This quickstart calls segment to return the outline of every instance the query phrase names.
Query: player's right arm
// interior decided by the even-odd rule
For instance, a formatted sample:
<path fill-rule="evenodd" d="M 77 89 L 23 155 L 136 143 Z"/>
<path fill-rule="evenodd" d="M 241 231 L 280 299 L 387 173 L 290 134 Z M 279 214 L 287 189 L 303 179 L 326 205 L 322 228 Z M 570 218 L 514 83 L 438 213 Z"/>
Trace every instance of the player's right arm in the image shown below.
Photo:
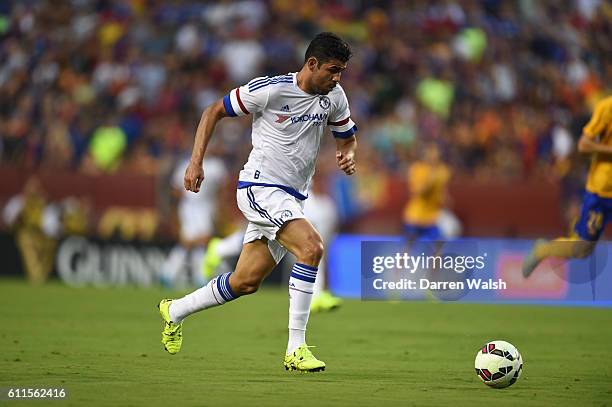
<path fill-rule="evenodd" d="M 612 145 L 600 142 L 598 139 L 599 136 L 603 136 L 609 127 L 612 126 L 612 98 L 606 98 L 598 103 L 596 106 L 590 121 L 584 128 L 580 139 L 578 143 L 578 152 L 589 154 L 597 153 L 610 155 L 612 152 Z"/>
<path fill-rule="evenodd" d="M 203 113 L 197 129 L 191 159 L 185 173 L 184 182 L 185 189 L 194 192 L 198 192 L 204 179 L 204 172 L 202 168 L 202 164 L 206 149 L 218 121 L 225 117 L 231 116 L 232 117 L 248 115 L 248 114 L 262 111 L 267 104 L 269 97 L 270 85 L 272 81 L 268 76 L 254 79 L 247 84 L 238 88 L 231 90 L 223 99 L 219 100 L 207 108 Z"/>
<path fill-rule="evenodd" d="M 203 112 L 197 129 L 193 148 L 190 162 L 185 172 L 184 181 L 184 185 L 185 189 L 194 192 L 199 192 L 200 186 L 204 179 L 204 174 L 202 165 L 206 149 L 211 138 L 217 122 L 228 115 L 221 99 L 210 106 Z"/>

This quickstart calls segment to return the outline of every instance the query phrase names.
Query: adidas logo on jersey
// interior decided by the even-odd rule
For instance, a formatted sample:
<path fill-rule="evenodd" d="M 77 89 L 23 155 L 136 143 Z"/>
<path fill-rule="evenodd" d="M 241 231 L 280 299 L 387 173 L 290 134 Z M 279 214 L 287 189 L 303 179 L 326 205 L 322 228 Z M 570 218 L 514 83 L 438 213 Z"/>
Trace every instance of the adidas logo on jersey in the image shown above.
<path fill-rule="evenodd" d="M 286 115 L 282 115 L 276 114 L 278 118 L 275 122 L 278 123 L 283 123 L 291 116 Z M 283 112 L 288 113 L 290 113 L 290 109 L 289 105 L 285 105 L 279 109 Z"/>

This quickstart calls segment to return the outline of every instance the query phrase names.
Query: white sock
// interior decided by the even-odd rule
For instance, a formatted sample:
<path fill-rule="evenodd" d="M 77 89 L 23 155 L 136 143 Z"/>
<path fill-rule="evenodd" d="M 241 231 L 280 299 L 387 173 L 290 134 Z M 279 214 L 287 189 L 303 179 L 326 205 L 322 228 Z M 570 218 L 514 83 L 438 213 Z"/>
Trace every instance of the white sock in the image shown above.
<path fill-rule="evenodd" d="M 315 282 L 317 274 L 317 268 L 299 263 L 295 263 L 293 267 L 289 281 L 289 296 L 290 300 L 289 309 L 289 336 L 287 348 L 287 353 L 291 353 L 300 346 L 305 343 L 305 332 L 309 317 L 313 286 Z"/>
<path fill-rule="evenodd" d="M 286 353 L 288 354 L 292 352 L 300 346 L 305 343 L 305 336 L 306 330 L 293 329 L 289 328 L 289 339 Z"/>
<path fill-rule="evenodd" d="M 232 290 L 229 284 L 229 277 L 232 273 L 225 273 L 214 278 L 205 286 L 179 299 L 173 300 L 170 305 L 169 310 L 170 319 L 175 323 L 179 323 L 188 316 L 196 312 L 221 305 L 238 298 Z"/>

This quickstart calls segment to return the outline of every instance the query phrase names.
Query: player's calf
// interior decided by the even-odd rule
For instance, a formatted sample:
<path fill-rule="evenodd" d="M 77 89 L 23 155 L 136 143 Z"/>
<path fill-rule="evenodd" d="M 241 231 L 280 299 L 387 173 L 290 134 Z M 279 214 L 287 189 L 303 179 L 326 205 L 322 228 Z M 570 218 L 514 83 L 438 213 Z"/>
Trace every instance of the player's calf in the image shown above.
<path fill-rule="evenodd" d="M 230 284 L 235 292 L 240 296 L 252 294 L 256 292 L 259 288 L 263 280 L 263 276 L 261 279 L 259 276 L 253 275 L 242 276 L 238 274 L 234 273 L 230 279 Z"/>
<path fill-rule="evenodd" d="M 253 294 L 257 291 L 265 278 L 273 269 L 276 263 L 269 250 L 267 241 L 261 240 L 256 241 L 245 244 L 237 265 L 235 270 L 228 281 L 232 290 L 238 296 Z"/>

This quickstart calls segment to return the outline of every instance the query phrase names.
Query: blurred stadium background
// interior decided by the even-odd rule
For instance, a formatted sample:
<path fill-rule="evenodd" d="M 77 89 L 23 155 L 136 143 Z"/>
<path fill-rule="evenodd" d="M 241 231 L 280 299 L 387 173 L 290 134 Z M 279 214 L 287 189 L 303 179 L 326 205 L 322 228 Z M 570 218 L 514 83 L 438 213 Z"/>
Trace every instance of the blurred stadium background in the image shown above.
<path fill-rule="evenodd" d="M 323 141 L 315 183 L 318 193 L 332 197 L 339 242 L 328 251 L 330 280 L 341 274 L 338 294 L 355 295 L 344 283 L 358 284 L 358 264 L 346 274 L 333 266 L 357 262 L 355 236 L 393 236 L 402 233 L 404 206 L 409 199 L 407 171 L 428 145 L 437 145 L 452 174 L 442 224 L 449 235 L 518 243 L 523 252 L 533 238 L 561 236 L 578 212 L 589 160 L 577 154 L 576 143 L 595 103 L 612 91 L 612 4 L 598 0 L 547 1 L 455 0 L 433 1 L 207 1 L 0 0 L 0 279 L 3 332 L 0 337 L 8 352 L 3 359 L 10 374 L 0 381 L 3 386 L 65 383 L 73 392 L 75 405 L 103 404 L 99 384 L 109 385 L 105 401 L 126 405 L 171 403 L 200 404 L 203 387 L 212 404 L 227 403 L 226 389 L 233 388 L 236 403 L 286 405 L 285 392 L 294 380 L 278 371 L 280 358 L 269 349 L 284 342 L 286 314 L 283 285 L 208 315 L 206 323 L 189 325 L 186 357 L 167 359 L 158 342 L 159 322 L 152 306 L 163 296 L 179 294 L 160 287 L 160 270 L 179 238 L 180 223 L 176 208 L 180 197 L 172 187 L 173 174 L 189 152 L 200 115 L 206 106 L 253 77 L 299 70 L 307 42 L 319 31 L 335 31 L 350 42 L 355 54 L 342 78 L 358 130 L 358 177 L 344 177 L 335 167 L 333 137 Z M 603 405 L 610 402 L 609 310 L 460 304 L 348 302 L 341 318 L 327 314 L 311 319 L 313 338 L 333 364 L 324 381 L 306 378 L 295 392 L 297 399 L 322 405 L 399 404 L 413 399 L 418 406 L 495 401 L 496 405 Z M 235 205 L 236 177 L 250 149 L 250 118 L 221 121 L 210 151 L 222 160 L 227 172 L 216 194 L 215 235 L 226 236 L 241 228 L 242 218 Z M 520 347 L 526 361 L 526 377 L 509 393 L 486 393 L 470 367 L 475 349 L 489 339 L 508 339 Z M 55 281 L 39 288 L 23 284 L 26 275 L 34 284 L 59 278 L 74 285 L 139 285 L 153 288 L 73 289 Z M 542 281 L 528 294 L 565 299 L 568 286 Z M 206 324 L 226 333 L 221 343 Z M 270 282 L 281 282 L 283 273 L 272 273 Z M 363 365 L 354 365 L 355 355 L 363 355 Z M 244 331 L 231 321 L 245 319 Z M 584 297 L 590 298 L 591 286 L 586 283 Z"/>
<path fill-rule="evenodd" d="M 316 182 L 336 203 L 339 233 L 394 234 L 402 232 L 402 209 L 408 197 L 406 169 L 428 143 L 436 143 L 452 173 L 446 214 L 450 216 L 453 232 L 470 237 L 534 238 L 562 235 L 578 210 L 588 162 L 576 154 L 576 142 L 595 102 L 610 92 L 612 80 L 612 8 L 609 2 L 594 0 L 564 2 L 500 1 L 248 1 L 226 2 L 100 1 L 75 0 L 71 1 L 3 1 L 0 8 L 0 204 L 4 207 L 0 248 L 13 273 L 21 268 L 11 234 L 21 228 L 39 229 L 49 242 L 39 243 L 51 262 L 59 240 L 71 235 L 160 245 L 177 241 L 179 228 L 170 181 L 173 170 L 188 153 L 201 112 L 210 103 L 254 76 L 294 71 L 301 66 L 305 46 L 314 34 L 325 29 L 337 32 L 351 42 L 356 53 L 341 81 L 349 96 L 353 116 L 359 127 L 359 177 L 342 177 L 330 159 L 335 145 L 331 136 L 323 143 Z M 249 120 L 223 120 L 214 137 L 214 153 L 222 159 L 229 175 L 219 193 L 223 204 L 216 215 L 216 234 L 225 235 L 239 227 L 240 217 L 233 202 L 236 177 L 250 149 Z M 11 199 L 29 189 L 37 197 L 30 206 L 8 205 Z"/>

